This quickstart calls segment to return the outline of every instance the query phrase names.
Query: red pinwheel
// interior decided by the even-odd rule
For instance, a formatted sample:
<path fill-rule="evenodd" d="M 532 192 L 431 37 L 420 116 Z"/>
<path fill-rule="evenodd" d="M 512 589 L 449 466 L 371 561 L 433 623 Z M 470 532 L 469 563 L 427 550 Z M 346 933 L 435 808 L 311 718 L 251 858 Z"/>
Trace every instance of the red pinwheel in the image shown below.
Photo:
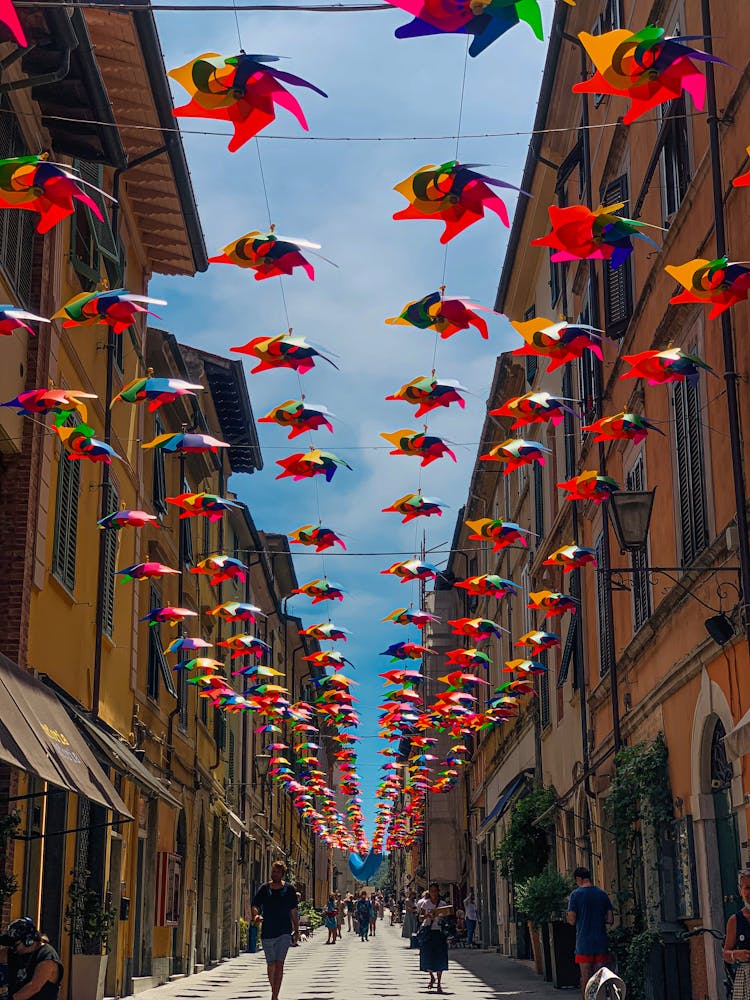
<path fill-rule="evenodd" d="M 226 601 L 205 612 L 206 614 L 220 618 L 226 622 L 235 622 L 244 621 L 254 624 L 258 617 L 267 617 L 259 608 L 251 604 L 234 601 Z"/>
<path fill-rule="evenodd" d="M 439 573 L 437 566 L 415 559 L 396 562 L 386 569 L 381 571 L 381 575 L 395 575 L 401 578 L 401 583 L 408 583 L 417 580 L 427 580 L 434 579 Z"/>
<path fill-rule="evenodd" d="M 481 461 L 496 461 L 504 464 L 503 474 L 507 475 L 525 466 L 531 465 L 535 462 L 542 466 L 545 464 L 545 453 L 551 453 L 551 449 L 537 442 L 517 438 L 506 440 L 492 447 L 488 453 L 479 457 Z"/>
<path fill-rule="evenodd" d="M 507 522 L 500 519 L 486 518 L 464 522 L 475 533 L 469 536 L 470 540 L 493 541 L 493 551 L 498 552 L 503 548 L 513 544 L 527 545 L 525 537 L 529 532 L 513 522 Z"/>
<path fill-rule="evenodd" d="M 306 636 L 321 641 L 336 641 L 340 640 L 346 642 L 350 632 L 345 628 L 335 626 L 332 622 L 311 625 L 299 631 L 299 635 Z"/>
<path fill-rule="evenodd" d="M 643 416 L 632 413 L 622 412 L 610 417 L 604 417 L 589 425 L 582 426 L 582 430 L 595 434 L 594 442 L 603 442 L 613 440 L 626 440 L 638 444 L 647 437 L 648 431 L 652 430 L 663 435 L 663 432 Z"/>
<path fill-rule="evenodd" d="M 414 456 L 422 458 L 421 465 L 425 467 L 445 455 L 450 456 L 455 463 L 457 460 L 455 455 L 441 438 L 428 435 L 424 432 L 406 429 L 379 435 L 395 447 L 389 454 L 394 455 Z"/>
<path fill-rule="evenodd" d="M 83 422 L 74 427 L 62 426 L 61 422 L 67 420 L 67 413 L 63 412 L 56 417 L 54 429 L 66 450 L 68 460 L 81 460 L 85 459 L 95 463 L 111 464 L 112 457 L 120 458 L 110 445 L 95 438 L 93 428 Z"/>
<path fill-rule="evenodd" d="M 180 575 L 180 571 L 166 566 L 158 562 L 142 562 L 144 563 L 135 564 L 116 571 L 116 575 L 122 576 L 122 582 L 136 580 L 159 579 L 165 575 L 172 574 Z"/>
<path fill-rule="evenodd" d="M 291 477 L 295 482 L 321 475 L 325 476 L 327 482 L 331 481 L 338 467 L 343 465 L 351 471 L 351 466 L 344 460 L 330 452 L 314 449 L 306 453 L 296 453 L 276 462 L 283 470 L 275 479 Z"/>
<path fill-rule="evenodd" d="M 243 346 L 230 347 L 230 351 L 255 357 L 259 363 L 251 370 L 251 374 L 278 368 L 290 368 L 303 375 L 315 367 L 315 358 L 319 357 L 336 368 L 335 363 L 300 336 L 292 336 L 292 331 L 270 337 L 256 337 Z"/>
<path fill-rule="evenodd" d="M 340 585 L 326 579 L 316 579 L 305 584 L 291 591 L 291 595 L 302 594 L 311 598 L 313 605 L 325 600 L 336 600 L 343 601 L 345 591 Z"/>
<path fill-rule="evenodd" d="M 506 661 L 502 672 L 529 674 L 543 674 L 548 672 L 548 668 L 541 662 L 528 659 L 519 659 Z"/>
<path fill-rule="evenodd" d="M 455 665 L 463 667 L 480 667 L 489 668 L 492 663 L 490 656 L 476 648 L 458 648 L 445 653 L 445 665 Z"/>
<path fill-rule="evenodd" d="M 425 497 L 420 493 L 410 493 L 394 501 L 389 507 L 383 508 L 381 512 L 392 512 L 404 515 L 401 524 L 408 523 L 418 517 L 426 517 L 434 515 L 442 516 L 442 510 L 446 505 L 436 498 Z"/>
<path fill-rule="evenodd" d="M 417 407 L 415 417 L 420 417 L 439 407 L 449 407 L 451 403 L 457 402 L 460 408 L 465 408 L 465 401 L 460 392 L 467 390 L 455 380 L 438 379 L 435 375 L 416 377 L 404 385 L 395 393 L 384 398 L 388 401 L 393 400 L 406 402 Z"/>
<path fill-rule="evenodd" d="M 507 417 L 515 419 L 510 428 L 514 430 L 531 424 L 544 423 L 551 423 L 556 427 L 563 421 L 566 412 L 575 416 L 575 412 L 560 399 L 547 392 L 529 392 L 524 395 L 507 400 L 501 407 L 488 411 L 491 416 Z"/>
<path fill-rule="evenodd" d="M 513 644 L 517 647 L 526 647 L 532 649 L 535 653 L 539 654 L 550 648 L 559 648 L 561 644 L 560 638 L 557 635 L 543 631 L 531 630 L 523 635 Z"/>
<path fill-rule="evenodd" d="M 317 430 L 321 427 L 326 427 L 333 433 L 333 427 L 328 418 L 334 415 L 324 406 L 308 404 L 301 400 L 289 400 L 275 406 L 268 414 L 258 419 L 258 423 L 274 423 L 284 428 L 290 428 L 289 440 L 307 432 Z"/>
<path fill-rule="evenodd" d="M 692 386 L 697 386 L 701 369 L 716 375 L 712 368 L 695 355 L 686 354 L 679 348 L 669 348 L 663 351 L 646 351 L 635 355 L 623 356 L 623 360 L 631 366 L 631 370 L 620 376 L 621 379 L 634 378 L 645 378 L 649 385 L 659 385 L 673 382 L 688 381 Z"/>
<path fill-rule="evenodd" d="M 575 613 L 577 605 L 573 598 L 558 592 L 545 590 L 529 593 L 529 603 L 527 607 L 532 610 L 546 612 L 545 618 L 561 615 L 567 612 Z"/>
<path fill-rule="evenodd" d="M 435 0 L 398 0 L 395 6 L 413 15 L 413 21 L 396 29 L 395 36 L 399 38 L 408 38 L 438 33 L 465 33 L 475 36 L 467 52 L 473 57 L 479 55 L 493 42 L 522 21 L 529 25 L 538 39 L 543 41 L 543 26 L 538 0 L 503 0 L 480 7 L 467 0 L 462 0 L 449 4 Z"/>
<path fill-rule="evenodd" d="M 223 554 L 214 554 L 207 557 L 190 569 L 190 573 L 207 575 L 211 586 L 218 586 L 222 583 L 232 580 L 245 581 L 249 568 L 239 560 Z"/>
<path fill-rule="evenodd" d="M 390 646 L 384 651 L 380 655 L 391 657 L 391 662 L 395 662 L 399 660 L 414 659 L 421 659 L 425 656 L 433 654 L 435 651 L 430 648 L 411 642 L 398 642 Z"/>
<path fill-rule="evenodd" d="M 289 537 L 292 544 L 300 544 L 304 546 L 315 546 L 315 552 L 322 552 L 338 544 L 344 551 L 347 547 L 342 540 L 332 529 L 322 526 L 305 525 L 290 533 Z"/>
<path fill-rule="evenodd" d="M 8 402 L 0 404 L 0 406 L 17 408 L 20 416 L 43 416 L 50 413 L 67 415 L 74 411 L 78 412 L 82 421 L 87 421 L 87 408 L 83 400 L 97 398 L 96 394 L 87 393 L 81 390 L 50 389 L 27 390 Z"/>
<path fill-rule="evenodd" d="M 468 636 L 477 640 L 484 640 L 492 636 L 494 636 L 499 639 L 504 629 L 498 624 L 490 620 L 482 618 L 469 618 L 465 617 L 454 620 L 448 620 L 448 624 L 452 627 L 452 633 L 456 635 L 461 635 Z"/>
<path fill-rule="evenodd" d="M 46 154 L 32 155 L 0 160 L 0 207 L 7 209 L 18 209 L 38 212 L 40 216 L 36 231 L 41 234 L 47 233 L 58 223 L 75 212 L 77 203 L 84 205 L 100 222 L 104 220 L 100 206 L 83 188 L 88 188 L 105 198 L 110 197 L 102 191 L 85 182 L 65 165 L 49 162 Z M 10 10 L 15 18 L 12 5 L 5 0 L 0 12 Z"/>
<path fill-rule="evenodd" d="M 623 203 L 598 208 L 595 212 L 583 204 L 563 207 L 550 206 L 548 210 L 552 231 L 547 235 L 531 241 L 531 245 L 551 248 L 555 251 L 550 258 L 553 263 L 590 259 L 609 260 L 611 269 L 616 269 L 624 263 L 633 251 L 632 239 L 641 239 L 660 250 L 656 243 L 638 229 L 646 224 L 615 214 L 625 207 Z"/>
<path fill-rule="evenodd" d="M 172 402 L 187 395 L 196 396 L 196 390 L 202 390 L 203 386 L 172 378 L 159 378 L 148 375 L 147 377 L 137 378 L 129 383 L 114 397 L 113 402 L 122 401 L 137 404 L 144 401 L 148 401 L 148 412 L 154 412 L 166 403 Z"/>
<path fill-rule="evenodd" d="M 499 600 L 505 597 L 517 594 L 520 589 L 518 584 L 494 574 L 484 574 L 482 575 L 474 576 L 462 581 L 458 581 L 453 585 L 474 595 L 491 597 Z"/>
<path fill-rule="evenodd" d="M 551 373 L 564 364 L 582 357 L 585 350 L 591 350 L 601 361 L 604 355 L 598 342 L 601 338 L 597 337 L 595 328 L 580 324 L 570 324 L 564 321 L 555 323 L 543 317 L 538 317 L 527 321 L 515 321 L 511 320 L 511 324 L 526 342 L 524 346 L 513 350 L 512 354 L 519 356 L 535 356 L 549 359 L 548 373 Z"/>
<path fill-rule="evenodd" d="M 52 319 L 63 319 L 63 327 L 68 328 L 104 324 L 109 326 L 117 336 L 133 325 L 140 315 L 150 315 L 160 318 L 144 307 L 149 304 L 166 305 L 166 301 L 135 294 L 124 289 L 108 289 L 103 291 L 85 292 L 74 297 L 53 315 Z"/>
<path fill-rule="evenodd" d="M 249 634 L 236 634 L 218 642 L 217 644 L 232 651 L 231 655 L 231 659 L 235 659 L 247 655 L 252 655 L 258 658 L 266 656 L 270 651 L 271 647 L 266 643 L 257 637 Z"/>
<path fill-rule="evenodd" d="M 461 298 L 444 298 L 441 292 L 435 292 L 415 301 L 407 303 L 399 316 L 386 319 L 386 325 L 410 325 L 420 329 L 431 329 L 438 333 L 442 339 L 447 339 L 460 331 L 467 330 L 472 326 L 476 328 L 484 339 L 490 339 L 486 321 L 473 310 L 483 308 Z"/>
<path fill-rule="evenodd" d="M 36 322 L 49 323 L 50 320 L 18 308 L 12 304 L 0 305 L 0 336 L 10 336 L 17 329 L 22 329 L 27 331 L 30 335 L 34 335 L 35 331 L 26 321 L 31 320 Z"/>
<path fill-rule="evenodd" d="M 310 663 L 319 668 L 332 667 L 336 669 L 340 669 L 346 664 L 353 666 L 353 664 L 340 652 L 333 650 L 322 650 L 303 657 L 305 661 Z M 333 678 L 328 677 L 323 679 L 329 683 Z M 348 677 L 343 679 L 349 681 Z"/>
<path fill-rule="evenodd" d="M 210 522 L 220 520 L 224 512 L 241 507 L 237 502 L 208 493 L 185 493 L 172 497 L 165 497 L 166 502 L 178 507 L 183 511 L 178 518 L 183 519 L 199 516 L 207 517 Z"/>
<path fill-rule="evenodd" d="M 620 489 L 619 485 L 612 477 L 603 476 L 593 470 L 588 470 L 568 480 L 557 484 L 559 488 L 567 492 L 566 501 L 592 501 L 596 503 L 600 503 L 608 499 L 612 492 Z"/>
<path fill-rule="evenodd" d="M 596 549 L 581 547 L 575 544 L 571 544 L 561 547 L 544 560 L 542 564 L 563 567 L 563 572 L 568 573 L 585 565 L 597 565 Z"/>
<path fill-rule="evenodd" d="M 421 631 L 429 622 L 440 622 L 439 618 L 424 611 L 401 608 L 400 607 L 381 620 L 384 622 L 389 621 L 401 625 L 414 625 Z"/>
<path fill-rule="evenodd" d="M 729 262 L 725 256 L 714 260 L 694 259 L 681 266 L 666 265 L 665 269 L 685 290 L 670 299 L 670 304 L 695 303 L 712 306 L 708 319 L 715 319 L 725 311 L 738 303 L 747 299 L 750 291 L 750 267 L 744 264 Z"/>
<path fill-rule="evenodd" d="M 274 233 L 272 225 L 270 232 L 253 231 L 237 238 L 223 248 L 221 253 L 209 258 L 209 263 L 234 265 L 243 269 L 253 269 L 256 282 L 273 277 L 293 274 L 294 268 L 301 268 L 312 281 L 315 276 L 314 267 L 303 254 L 302 250 L 310 250 L 322 259 L 328 260 L 314 251 L 321 250 L 321 245 L 297 238 L 282 237 Z"/>

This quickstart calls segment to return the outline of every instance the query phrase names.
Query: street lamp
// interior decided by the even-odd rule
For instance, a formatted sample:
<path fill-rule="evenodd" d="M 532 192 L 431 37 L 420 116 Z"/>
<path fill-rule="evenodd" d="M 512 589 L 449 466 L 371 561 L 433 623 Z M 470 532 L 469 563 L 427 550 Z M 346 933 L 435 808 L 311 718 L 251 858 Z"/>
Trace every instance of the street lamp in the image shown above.
<path fill-rule="evenodd" d="M 269 771 L 271 759 L 271 755 L 266 753 L 261 754 L 256 754 L 254 758 L 256 771 L 262 783 L 264 783 Z"/>
<path fill-rule="evenodd" d="M 655 492 L 655 488 L 650 491 L 615 491 L 610 496 L 610 510 L 614 530 L 622 552 L 638 552 L 646 548 Z"/>

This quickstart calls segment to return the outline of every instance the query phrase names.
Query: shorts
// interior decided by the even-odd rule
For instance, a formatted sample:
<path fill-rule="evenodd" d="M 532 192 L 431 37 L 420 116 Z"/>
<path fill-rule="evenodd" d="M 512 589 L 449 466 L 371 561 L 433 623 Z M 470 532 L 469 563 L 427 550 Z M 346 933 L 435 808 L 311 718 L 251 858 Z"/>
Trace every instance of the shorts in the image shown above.
<path fill-rule="evenodd" d="M 578 964 L 604 965 L 609 962 L 611 957 L 609 953 L 605 953 L 601 954 L 590 955 L 580 954 L 575 954 L 575 963 Z"/>
<path fill-rule="evenodd" d="M 264 951 L 267 964 L 272 964 L 278 962 L 284 962 L 292 942 L 291 934 L 286 933 L 273 938 L 262 938 L 262 946 Z"/>

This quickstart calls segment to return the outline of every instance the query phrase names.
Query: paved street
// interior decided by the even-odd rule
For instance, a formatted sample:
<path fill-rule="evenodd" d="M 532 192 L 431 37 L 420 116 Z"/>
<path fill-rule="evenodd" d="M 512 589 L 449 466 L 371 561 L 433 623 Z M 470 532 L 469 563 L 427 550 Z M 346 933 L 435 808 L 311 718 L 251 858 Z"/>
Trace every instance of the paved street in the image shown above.
<path fill-rule="evenodd" d="M 376 937 L 363 944 L 354 933 L 343 932 L 343 938 L 334 946 L 325 946 L 326 932 L 318 929 L 314 939 L 289 952 L 280 1000 L 385 1000 L 398 998 L 414 1000 L 437 995 L 427 990 L 427 975 L 418 972 L 418 952 L 409 950 L 400 935 L 401 928 L 379 922 Z M 492 1000 L 499 997 L 523 997 L 527 1000 L 542 1000 L 556 993 L 524 965 L 491 952 L 451 950 L 449 969 L 443 980 L 446 995 L 474 1000 Z M 139 994 L 139 1000 L 200 1000 L 206 996 L 214 1000 L 268 1000 L 270 994 L 262 952 L 254 955 L 247 954 L 223 963 L 214 969 L 160 988 Z"/>

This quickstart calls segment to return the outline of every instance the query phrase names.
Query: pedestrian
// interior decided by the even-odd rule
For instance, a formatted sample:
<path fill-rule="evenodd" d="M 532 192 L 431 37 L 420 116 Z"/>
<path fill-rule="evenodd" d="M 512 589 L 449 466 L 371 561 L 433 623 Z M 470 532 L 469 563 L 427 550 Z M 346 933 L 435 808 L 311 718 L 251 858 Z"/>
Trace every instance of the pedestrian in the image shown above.
<path fill-rule="evenodd" d="M 401 892 L 398 897 L 397 906 L 397 922 L 402 923 L 403 919 L 404 909 L 406 898 L 403 892 Z"/>
<path fill-rule="evenodd" d="M 404 908 L 404 913 L 402 925 L 402 932 L 401 937 L 411 941 L 412 935 L 416 933 L 418 926 L 416 901 L 413 893 L 411 890 L 406 897 Z"/>
<path fill-rule="evenodd" d="M 356 911 L 360 937 L 361 941 L 368 941 L 372 906 L 367 896 L 367 892 L 364 888 L 360 894 L 360 896 L 356 903 Z"/>
<path fill-rule="evenodd" d="M 473 888 L 464 901 L 464 911 L 466 926 L 466 945 L 469 949 L 474 946 L 473 940 L 478 920 L 478 909 Z"/>
<path fill-rule="evenodd" d="M 0 947 L 7 947 L 8 954 L 9 997 L 13 1000 L 57 1000 L 61 981 L 63 976 L 63 966 L 56 951 L 49 943 L 49 939 L 38 931 L 30 917 L 24 917 L 13 921 L 9 924 L 5 934 L 0 937 Z"/>
<path fill-rule="evenodd" d="M 351 933 L 352 927 L 354 911 L 354 902 L 351 893 L 347 893 L 345 901 L 345 908 L 347 920 L 347 931 Z"/>
<path fill-rule="evenodd" d="M 437 986 L 437 992 L 442 994 L 442 974 L 448 967 L 448 947 L 443 925 L 444 918 L 452 912 L 451 908 L 441 897 L 438 883 L 432 882 L 429 887 L 427 899 L 422 900 L 419 911 L 420 917 L 419 941 L 420 955 L 420 971 L 429 973 L 428 990 Z"/>
<path fill-rule="evenodd" d="M 328 938 L 325 944 L 335 944 L 337 936 L 337 913 L 335 897 L 333 893 L 330 893 L 323 911 L 323 923 L 328 932 Z"/>
<path fill-rule="evenodd" d="M 336 893 L 336 905 L 337 911 L 336 915 L 337 933 L 339 940 L 342 936 L 342 929 L 344 921 L 344 906 L 342 897 L 340 893 Z"/>
<path fill-rule="evenodd" d="M 733 1000 L 750 1000 L 750 868 L 741 868 L 738 873 L 738 883 L 739 893 L 743 901 L 743 906 L 727 920 L 723 957 L 726 963 L 736 967 L 732 996 Z"/>
<path fill-rule="evenodd" d="M 376 935 L 376 925 L 378 913 L 377 896 L 373 893 L 370 898 L 370 932 L 373 937 Z"/>
<path fill-rule="evenodd" d="M 584 998 L 586 985 L 595 972 L 607 965 L 610 958 L 606 927 L 613 923 L 614 917 L 612 904 L 606 892 L 592 883 L 590 870 L 582 866 L 573 871 L 577 887 L 570 895 L 568 906 L 567 921 L 576 928 L 575 961 L 580 967 L 581 987 Z"/>
<path fill-rule="evenodd" d="M 286 866 L 284 861 L 276 860 L 271 867 L 271 880 L 260 887 L 252 901 L 252 917 L 263 916 L 261 939 L 266 960 L 268 977 L 271 988 L 271 1000 L 278 1000 L 283 976 L 284 964 L 288 950 L 294 941 L 299 942 L 299 914 L 296 891 L 293 886 L 285 882 Z"/>

